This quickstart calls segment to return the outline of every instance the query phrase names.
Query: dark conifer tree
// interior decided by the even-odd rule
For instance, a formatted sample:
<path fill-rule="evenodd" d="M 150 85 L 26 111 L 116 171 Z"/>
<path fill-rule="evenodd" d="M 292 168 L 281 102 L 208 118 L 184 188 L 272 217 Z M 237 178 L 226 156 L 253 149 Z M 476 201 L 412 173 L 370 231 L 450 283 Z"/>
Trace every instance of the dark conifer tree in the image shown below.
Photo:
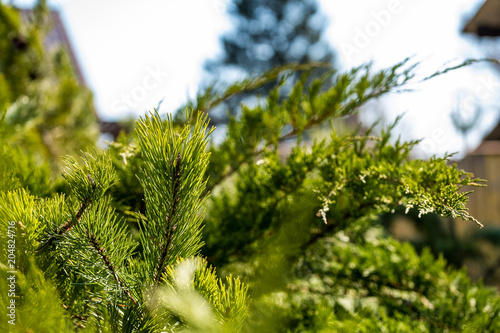
<path fill-rule="evenodd" d="M 235 0 L 229 5 L 228 12 L 234 20 L 234 29 L 222 36 L 221 41 L 225 52 L 221 58 L 208 61 L 205 66 L 206 70 L 220 83 L 221 78 L 226 82 L 230 81 L 235 77 L 240 78 L 246 75 L 260 73 L 276 67 L 294 63 L 303 64 L 313 62 L 319 62 L 332 63 L 334 59 L 333 51 L 326 41 L 322 37 L 322 33 L 327 24 L 327 18 L 321 13 L 315 0 L 273 0 L 269 1 L 259 0 Z M 266 95 L 278 81 L 271 81 L 255 90 L 247 92 L 224 102 L 224 107 L 218 111 L 229 111 L 231 115 L 237 114 L 241 102 L 251 96 Z M 226 117 L 218 112 L 212 112 L 211 118 L 214 123 L 227 122 Z M 326 72 L 326 69 L 316 68 L 314 77 Z M 301 73 L 294 73 L 294 79 L 298 78 Z"/>
<path fill-rule="evenodd" d="M 292 63 L 333 62 L 333 53 L 330 47 L 321 37 L 326 24 L 326 18 L 319 12 L 317 2 L 313 0 L 300 1 L 296 0 L 235 0 L 229 8 L 229 12 L 235 20 L 235 29 L 223 36 L 222 41 L 225 53 L 221 59 L 207 63 L 207 69 L 214 71 L 228 67 L 232 67 L 248 73 L 262 72 L 276 66 Z"/>

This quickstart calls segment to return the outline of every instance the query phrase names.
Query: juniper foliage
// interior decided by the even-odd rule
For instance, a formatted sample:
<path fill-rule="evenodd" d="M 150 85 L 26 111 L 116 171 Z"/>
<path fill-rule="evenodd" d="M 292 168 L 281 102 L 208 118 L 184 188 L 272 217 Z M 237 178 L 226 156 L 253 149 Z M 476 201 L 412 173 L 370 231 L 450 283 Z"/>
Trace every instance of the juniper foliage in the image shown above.
<path fill-rule="evenodd" d="M 373 129 L 336 131 L 335 120 L 353 113 L 370 100 L 404 87 L 413 77 L 415 68 L 406 61 L 376 73 L 366 65 L 341 74 L 333 71 L 311 81 L 305 73 L 284 98 L 280 91 L 287 83 L 290 71 L 304 71 L 304 66 L 285 66 L 233 85 L 224 90 L 200 94 L 197 103 L 205 107 L 174 118 L 150 114 L 138 120 L 135 133 L 112 144 L 106 152 L 91 148 L 79 158 L 67 156 L 62 172 L 70 193 L 54 193 L 44 198 L 18 182 L 2 186 L 0 198 L 0 228 L 5 231 L 10 222 L 16 225 L 17 327 L 1 326 L 2 330 L 130 332 L 186 331 L 190 332 L 283 331 L 287 332 L 354 331 L 498 331 L 500 299 L 495 290 L 470 281 L 465 272 L 447 268 L 445 261 L 424 251 L 420 256 L 408 245 L 395 240 L 381 231 L 379 215 L 403 206 L 478 223 L 466 210 L 467 193 L 459 191 L 462 186 L 480 186 L 482 181 L 448 163 L 449 155 L 424 161 L 411 158 L 411 150 L 419 141 L 403 142 L 391 136 L 396 123 L 376 135 Z M 225 137 L 220 144 L 210 144 L 209 116 L 215 106 L 234 95 L 267 82 L 273 76 L 280 83 L 257 105 L 244 107 L 240 117 L 232 117 Z M 327 137 L 312 142 L 305 140 L 305 132 L 329 121 L 333 125 Z M 7 292 L 7 247 L 1 247 L 1 293 Z M 38 302 L 46 294 L 50 295 L 43 307 Z M 7 244 L 7 233 L 0 233 L 2 244 Z"/>

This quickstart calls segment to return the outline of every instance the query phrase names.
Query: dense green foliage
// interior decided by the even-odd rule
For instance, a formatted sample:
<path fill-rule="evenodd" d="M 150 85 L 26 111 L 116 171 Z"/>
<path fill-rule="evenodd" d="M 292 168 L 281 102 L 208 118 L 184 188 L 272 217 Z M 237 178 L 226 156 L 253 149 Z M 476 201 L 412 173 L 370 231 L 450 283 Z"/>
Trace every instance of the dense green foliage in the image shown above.
<path fill-rule="evenodd" d="M 295 327 L 313 330 L 373 332 L 378 331 L 407 332 L 449 331 L 470 332 L 494 332 L 500 329 L 499 322 L 496 318 L 500 301 L 495 291 L 483 288 L 470 282 L 464 271 L 455 271 L 448 269 L 443 259 L 436 260 L 428 251 L 424 251 L 421 256 L 417 256 L 411 246 L 378 235 L 375 228 L 371 233 L 367 234 L 363 242 L 358 244 L 351 242 L 343 233 L 333 237 L 326 237 L 309 248 L 293 269 L 288 287 L 289 293 L 281 296 L 289 299 L 285 310 L 293 313 L 289 317 Z"/>
<path fill-rule="evenodd" d="M 393 125 L 379 135 L 373 135 L 370 130 L 355 134 L 332 131 L 329 137 L 317 142 L 305 142 L 301 139 L 304 132 L 326 121 L 351 114 L 367 101 L 401 87 L 413 77 L 413 67 L 402 63 L 385 71 L 371 73 L 369 67 L 361 67 L 344 74 L 331 73 L 309 83 L 307 74 L 297 83 L 285 99 L 279 91 L 286 83 L 287 72 L 295 68 L 289 66 L 272 70 L 257 78 L 234 84 L 219 93 L 212 90 L 199 96 L 191 106 L 209 113 L 219 104 L 241 90 L 252 89 L 279 77 L 280 84 L 256 107 L 243 107 L 242 117 L 232 118 L 224 141 L 210 147 L 211 159 L 207 171 L 210 176 L 208 186 L 212 193 L 206 202 L 207 214 L 204 231 L 205 246 L 201 251 L 225 274 L 239 275 L 248 283 L 253 300 L 246 328 L 250 331 L 259 329 L 280 331 L 359 330 L 370 331 L 384 327 L 389 330 L 485 330 L 488 325 L 497 325 L 494 316 L 480 317 L 484 308 L 498 308 L 498 299 L 494 291 L 471 283 L 464 272 L 451 271 L 425 251 L 421 258 L 408 246 L 381 235 L 373 238 L 379 214 L 392 211 L 402 206 L 418 209 L 421 215 L 431 212 L 444 216 L 459 217 L 478 223 L 465 209 L 467 193 L 457 191 L 464 185 L 480 185 L 470 174 L 449 165 L 446 157 L 423 161 L 410 158 L 411 149 L 417 142 L 404 143 L 390 137 Z M 129 164 L 140 163 L 140 150 L 135 146 L 122 143 L 111 149 L 117 155 L 130 151 Z M 463 312 L 454 317 L 448 313 L 455 305 L 451 295 L 462 296 L 471 301 L 462 303 Z M 358 261 L 348 254 L 349 249 L 378 257 Z M 457 283 L 471 290 L 471 295 L 456 293 Z M 311 261 L 315 268 L 303 273 L 302 266 Z M 372 271 L 370 275 L 378 284 L 371 284 L 363 273 Z M 291 151 L 285 155 L 280 149 L 286 145 L 292 145 Z M 416 263 L 423 268 L 417 273 L 409 271 Z M 312 280 L 318 283 L 319 291 L 307 286 Z M 394 281 L 414 275 L 414 279 L 404 283 Z M 436 310 L 437 314 L 419 309 L 426 306 Z M 337 270 L 319 270 L 336 264 Z M 350 303 L 363 304 L 357 307 L 349 307 L 343 303 Z M 411 262 L 413 266 L 400 266 L 402 261 Z M 388 246 L 387 255 L 381 256 L 384 246 Z M 181 125 L 183 117 L 178 116 L 175 121 Z M 354 291 L 349 291 L 348 284 L 355 284 Z M 434 289 L 425 287 L 424 283 L 434 285 Z M 372 305 L 366 309 L 364 298 Z M 324 255 L 334 250 L 336 255 Z M 476 306 L 483 301 L 480 311 Z"/>
<path fill-rule="evenodd" d="M 175 330 L 185 326 L 194 331 L 205 331 L 210 318 L 214 331 L 239 329 L 245 316 L 247 305 L 246 287 L 230 276 L 224 284 L 204 262 L 194 258 L 201 246 L 201 223 L 203 216 L 199 196 L 205 185 L 204 172 L 209 159 L 206 147 L 209 133 L 205 117 L 199 116 L 192 126 L 185 126 L 183 131 L 177 134 L 154 114 L 138 121 L 137 136 L 144 153 L 140 176 L 147 210 L 145 216 L 141 218 L 139 242 L 132 241 L 131 231 L 112 207 L 111 198 L 106 193 L 116 180 L 116 174 L 108 154 L 98 151 L 84 154 L 80 161 L 72 157 L 66 158 L 63 173 L 73 195 L 56 195 L 51 199 L 40 200 L 23 190 L 2 192 L 0 210 L 3 231 L 14 225 L 14 237 L 1 233 L 2 244 L 15 244 L 15 259 L 16 277 L 18 281 L 28 280 L 32 274 L 45 276 L 17 285 L 17 326 L 8 327 L 7 321 L 1 321 L 2 329 L 45 331 L 49 326 L 53 332 L 60 332 L 62 327 L 71 328 L 71 319 L 76 328 L 86 327 L 100 331 L 155 332 L 161 329 Z M 44 316 L 44 312 L 37 312 L 37 289 L 44 288 L 60 296 L 59 307 L 67 310 L 67 315 L 40 321 L 30 320 L 29 315 Z M 6 283 L 8 274 L 7 258 L 10 253 L 6 245 L 2 250 L 2 291 L 7 292 Z"/>
<path fill-rule="evenodd" d="M 337 123 L 371 100 L 404 87 L 413 77 L 416 68 L 405 62 L 375 73 L 368 65 L 340 74 L 323 65 L 285 65 L 221 89 L 210 88 L 199 95 L 186 112 L 162 118 L 155 111 L 137 121 L 134 133 L 121 136 L 105 150 L 98 149 L 89 135 L 86 141 L 66 134 L 77 124 L 92 124 L 80 119 L 79 97 L 86 96 L 79 87 L 69 98 L 74 105 L 58 96 L 73 79 L 68 72 L 46 72 L 55 77 L 49 90 L 28 73 L 32 55 L 7 49 L 15 44 L 0 44 L 12 55 L 1 59 L 0 76 L 0 191 L 0 306 L 5 309 L 15 300 L 15 325 L 10 324 L 2 313 L 1 332 L 275 332 L 409 332 L 488 332 L 500 330 L 500 296 L 492 289 L 470 281 L 465 272 L 449 268 L 443 258 L 435 258 L 427 249 L 418 255 L 410 245 L 394 240 L 381 229 L 380 215 L 404 208 L 478 223 L 466 210 L 467 194 L 460 187 L 482 185 L 480 180 L 448 163 L 448 156 L 423 160 L 411 159 L 411 150 L 418 142 L 403 142 L 391 136 L 395 123 L 377 134 L 373 129 L 337 130 Z M 219 144 L 210 143 L 209 115 L 227 100 L 274 82 L 272 89 L 255 104 L 242 106 L 240 115 L 231 117 L 224 137 Z M 47 145 L 43 136 L 56 129 L 65 133 L 48 151 L 67 154 L 59 171 L 63 175 L 55 180 L 43 157 L 32 153 Z M 9 7 L 0 5 L 2 19 L 0 33 L 14 30 L 20 19 Z M 329 134 L 317 140 L 308 140 L 308 131 L 329 123 Z M 40 68 L 56 68 L 40 50 Z M 22 86 L 11 78 L 16 69 L 25 71 Z M 328 73 L 319 78 L 310 74 L 319 66 Z M 15 274 L 15 296 L 8 296 Z M 26 111 L 25 98 L 33 109 Z M 40 121 L 49 132 L 41 132 Z"/>
<path fill-rule="evenodd" d="M 10 151 L 11 155 L 0 160 L 10 160 L 17 165 L 8 169 L 17 174 L 22 184 L 30 185 L 33 190 L 37 181 L 28 177 L 30 166 L 19 164 L 17 156 L 22 153 L 32 155 L 32 163 L 44 161 L 57 171 L 61 156 L 78 153 L 87 147 L 95 144 L 99 133 L 91 94 L 78 77 L 63 45 L 47 42 L 52 27 L 51 15 L 44 1 L 40 1 L 33 11 L 21 13 L 10 6 L 0 3 L 0 108 L 5 125 L 2 129 L 1 141 L 22 147 L 17 151 Z"/>
<path fill-rule="evenodd" d="M 426 161 L 409 158 L 416 141 L 405 143 L 390 137 L 395 124 L 375 136 L 370 129 L 354 133 L 336 132 L 334 120 L 353 113 L 367 101 L 404 86 L 413 76 L 414 67 L 403 63 L 374 74 L 368 65 L 343 74 L 332 73 L 310 81 L 305 73 L 285 98 L 280 97 L 290 71 L 305 69 L 301 66 L 285 66 L 228 87 L 225 91 L 201 94 L 196 103 L 206 106 L 200 111 L 165 119 L 154 113 L 138 120 L 136 131 L 112 144 L 106 152 L 93 148 L 78 158 L 67 156 L 62 173 L 70 195 L 51 190 L 50 198 L 40 200 L 26 184 L 12 182 L 1 191 L 0 218 L 2 231 L 14 223 L 16 232 L 17 306 L 16 331 L 114 331 L 133 332 L 179 331 L 363 331 L 494 331 L 500 324 L 496 315 L 500 308 L 500 299 L 495 291 L 471 282 L 464 271 L 455 271 L 426 251 L 418 256 L 411 246 L 389 238 L 380 227 L 379 215 L 402 207 L 415 207 L 422 215 L 430 212 L 477 222 L 465 209 L 467 194 L 459 191 L 463 185 L 479 185 L 471 175 L 448 164 L 446 157 Z M 208 143 L 212 130 L 207 127 L 207 112 L 229 97 L 279 77 L 279 84 L 256 107 L 244 107 L 241 117 L 232 117 L 224 140 L 218 145 Z M 304 132 L 330 120 L 333 127 L 329 136 L 313 142 L 303 140 Z M 7 246 L 2 250 L 2 293 L 7 293 Z M 226 278 L 221 280 L 204 258 Z M 44 295 L 50 295 L 43 307 L 38 304 Z M 7 244 L 8 234 L 1 233 L 2 244 Z"/>

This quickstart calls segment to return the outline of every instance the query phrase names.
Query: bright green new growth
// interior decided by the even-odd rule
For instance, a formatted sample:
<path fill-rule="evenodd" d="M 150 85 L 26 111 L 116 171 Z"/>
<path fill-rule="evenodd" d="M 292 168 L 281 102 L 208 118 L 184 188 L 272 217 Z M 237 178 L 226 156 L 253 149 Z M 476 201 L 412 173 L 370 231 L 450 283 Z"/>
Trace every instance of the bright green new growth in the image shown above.
<path fill-rule="evenodd" d="M 496 291 L 470 281 L 465 272 L 452 269 L 426 251 L 418 255 L 409 245 L 396 241 L 379 229 L 379 216 L 401 206 L 477 222 L 466 210 L 467 194 L 459 191 L 462 186 L 480 184 L 472 175 L 447 163 L 449 156 L 422 161 L 409 157 L 417 141 L 403 143 L 390 135 L 396 123 L 375 136 L 374 130 L 352 131 L 342 120 L 373 99 L 404 87 L 413 80 L 415 67 L 404 62 L 375 73 L 368 64 L 344 73 L 330 71 L 320 78 L 309 76 L 309 70 L 329 70 L 329 64 L 285 65 L 218 90 L 211 86 L 186 105 L 195 113 L 178 112 L 164 120 L 155 112 L 139 120 L 134 134 L 124 134 L 104 152 L 93 149 L 98 131 L 90 94 L 78 81 L 66 55 L 60 50 L 50 52 L 42 46 L 50 13 L 42 0 L 30 20 L 25 22 L 14 8 L 0 3 L 0 225 L 0 308 L 7 309 L 10 272 L 7 226 L 15 226 L 16 326 L 9 325 L 1 312 L 0 332 L 339 332 L 462 332 L 500 332 L 500 299 Z M 234 111 L 221 144 L 209 144 L 208 116 L 229 99 L 276 85 L 255 105 L 243 105 Z M 80 157 L 64 157 L 63 177 L 54 178 L 62 154 L 76 154 L 87 146 L 89 150 Z M 477 61 L 471 60 L 428 76 L 426 80 Z"/>
<path fill-rule="evenodd" d="M 174 316 L 178 316 L 189 322 L 192 331 L 207 332 L 235 332 L 240 330 L 246 316 L 248 305 L 247 288 L 238 279 L 234 279 L 230 276 L 226 278 L 226 283 L 216 277 L 214 269 L 206 266 L 206 262 L 198 258 L 178 262 L 175 266 L 171 266 L 167 269 L 165 281 L 166 287 L 162 288 L 157 296 L 157 301 Z"/>
<path fill-rule="evenodd" d="M 333 120 L 350 115 L 370 100 L 404 86 L 414 75 L 405 62 L 374 74 L 369 65 L 344 73 L 331 73 L 310 81 L 307 72 L 298 82 L 287 82 L 291 72 L 307 70 L 306 65 L 282 67 L 233 85 L 219 93 L 211 90 L 198 96 L 195 112 L 162 119 L 156 112 L 139 119 L 134 135 L 124 135 L 105 152 L 95 150 L 82 154 L 82 158 L 66 157 L 63 172 L 66 187 L 47 191 L 46 199 L 35 196 L 44 190 L 21 175 L 30 158 L 21 155 L 15 174 L 0 184 L 0 227 L 4 231 L 12 220 L 16 229 L 16 265 L 19 277 L 17 330 L 22 331 L 175 332 L 336 331 L 429 331 L 492 330 L 499 328 L 500 299 L 495 291 L 471 282 L 464 272 L 452 270 L 426 252 L 419 256 L 408 246 L 380 233 L 378 216 L 402 205 L 418 208 L 423 215 L 428 212 L 475 221 L 465 209 L 468 194 L 459 192 L 462 185 L 477 186 L 479 181 L 470 174 L 446 163 L 449 156 L 422 161 L 409 158 L 416 141 L 405 143 L 390 137 L 395 123 L 375 137 L 372 129 L 354 132 L 336 127 Z M 277 80 L 276 87 L 255 106 L 242 106 L 238 117 L 232 117 L 222 143 L 209 145 L 208 113 L 223 100 Z M 0 292 L 6 292 L 7 248 L 0 248 Z M 320 140 L 304 140 L 315 135 L 313 131 L 329 119 L 333 125 Z M 51 293 L 45 308 L 38 309 L 40 296 Z M 9 146 L 0 151 L 3 157 L 15 155 Z M 292 147 L 286 155 L 281 150 L 285 143 Z M 49 309 L 58 309 L 53 316 L 44 314 Z M 7 239 L 5 233 L 0 234 L 2 245 Z M 210 265 L 199 257 L 201 251 Z"/>
<path fill-rule="evenodd" d="M 178 258 L 187 258 L 197 254 L 202 246 L 201 235 L 201 225 L 203 218 L 203 202 L 200 197 L 206 186 L 204 174 L 208 164 L 209 155 L 206 151 L 209 136 L 212 130 L 207 130 L 206 116 L 199 116 L 193 127 L 187 126 L 179 133 L 175 133 L 170 117 L 165 123 L 156 115 L 139 121 L 137 131 L 139 139 L 139 145 L 143 154 L 144 163 L 140 177 L 140 181 L 143 188 L 146 206 L 146 219 L 141 222 L 141 244 L 143 248 L 143 259 L 147 267 L 147 280 L 154 284 L 159 282 L 167 266 L 175 263 Z"/>
<path fill-rule="evenodd" d="M 177 300 L 188 297 L 201 300 L 191 305 L 195 314 L 205 307 L 207 316 L 218 327 L 229 331 L 240 329 L 247 310 L 247 288 L 236 279 L 228 278 L 225 285 L 202 260 L 195 259 L 202 245 L 200 233 L 203 216 L 201 193 L 205 190 L 206 180 L 204 175 L 208 162 L 206 147 L 211 130 L 207 129 L 206 116 L 199 116 L 178 133 L 174 131 L 171 120 L 162 121 L 156 112 L 138 121 L 137 136 L 143 152 L 143 168 L 140 177 L 144 189 L 147 212 L 140 225 L 139 245 L 133 240 L 131 230 L 112 206 L 112 198 L 105 193 L 116 181 L 116 175 L 108 155 L 100 151 L 85 153 L 80 161 L 72 157 L 66 157 L 63 174 L 72 192 L 71 196 L 58 195 L 51 199 L 39 200 L 22 190 L 1 193 L 1 227 L 6 230 L 8 221 L 16 221 L 19 294 L 24 295 L 22 304 L 18 302 L 18 329 L 31 328 L 45 329 L 28 319 L 27 315 L 37 311 L 32 288 L 41 288 L 21 282 L 30 277 L 30 272 L 44 273 L 57 287 L 64 309 L 78 328 L 93 327 L 100 331 L 155 332 L 160 328 L 197 330 L 197 321 L 191 316 L 180 316 L 183 310 L 156 300 L 174 292 Z M 54 332 L 68 326 L 68 319 L 62 317 L 51 326 Z M 191 274 L 181 274 L 184 263 L 196 263 L 190 270 Z M 1 262 L 6 263 L 6 249 L 2 248 Z M 9 269 L 2 264 L 2 278 Z M 51 283 L 37 281 L 33 283 L 47 283 L 47 288 L 53 288 Z M 6 285 L 2 279 L 2 291 Z"/>

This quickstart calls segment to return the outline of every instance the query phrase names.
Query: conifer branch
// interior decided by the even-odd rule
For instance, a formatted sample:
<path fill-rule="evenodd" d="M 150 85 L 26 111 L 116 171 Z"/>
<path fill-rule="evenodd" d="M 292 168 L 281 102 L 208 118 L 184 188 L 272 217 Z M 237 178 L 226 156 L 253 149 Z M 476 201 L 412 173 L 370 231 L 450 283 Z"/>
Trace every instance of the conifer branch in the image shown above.
<path fill-rule="evenodd" d="M 87 320 L 86 318 L 78 314 L 73 314 L 72 309 L 63 303 L 62 306 L 62 307 L 72 315 L 72 317 L 82 322 Z M 75 322 L 75 325 L 82 328 L 87 328 L 80 322 Z"/>
<path fill-rule="evenodd" d="M 351 91 L 346 87 L 331 87 L 330 90 L 334 89 L 345 90 L 346 100 L 340 104 L 334 104 L 326 106 L 322 111 L 310 116 L 304 124 L 300 126 L 296 126 L 295 116 L 292 112 L 290 122 L 291 130 L 286 133 L 282 133 L 274 143 L 266 140 L 264 148 L 259 149 L 255 149 L 244 159 L 239 161 L 236 165 L 225 172 L 221 175 L 205 189 L 204 195 L 209 193 L 226 179 L 238 171 L 241 166 L 247 162 L 250 157 L 257 156 L 261 154 L 265 149 L 273 145 L 278 145 L 283 142 L 297 137 L 306 131 L 314 128 L 322 124 L 331 117 L 340 117 L 352 114 L 370 100 L 375 99 L 397 88 L 404 86 L 412 76 L 409 69 L 404 70 L 402 74 L 395 74 L 395 70 L 407 62 L 408 58 L 406 60 L 394 67 L 391 72 L 385 73 L 387 82 L 378 86 L 374 87 L 366 93 L 365 91 L 361 92 L 355 90 Z M 398 80 L 394 81 L 395 77 L 402 77 L 401 81 Z M 263 137 L 259 137 L 256 141 L 263 140 Z M 300 81 L 296 87 L 302 87 Z M 294 96 L 289 96 L 288 99 L 292 100 Z M 258 124 L 255 126 L 266 126 L 263 124 Z M 360 83 L 351 83 L 355 86 Z M 284 102 L 281 104 L 286 107 Z M 415 67 L 411 65 L 410 69 Z M 356 73 L 357 69 L 352 72 Z"/>
<path fill-rule="evenodd" d="M 165 263 L 168 259 L 168 251 L 171 249 L 172 245 L 173 234 L 178 225 L 174 223 L 175 214 L 177 210 L 178 203 L 180 199 L 181 181 L 181 164 L 182 158 L 179 152 L 177 156 L 176 163 L 173 168 L 174 180 L 174 186 L 172 198 L 172 204 L 171 209 L 169 213 L 166 217 L 167 226 L 165 231 L 164 238 L 165 242 L 163 245 L 156 270 L 154 280 L 158 284 L 165 270 Z"/>
<path fill-rule="evenodd" d="M 80 205 L 80 207 L 76 213 L 73 218 L 67 221 L 63 224 L 56 228 L 53 232 L 49 234 L 48 238 L 44 241 L 42 243 L 36 251 L 40 251 L 52 245 L 57 238 L 63 235 L 68 232 L 78 223 L 79 223 L 84 213 L 85 213 L 92 203 L 92 196 L 88 196 Z M 98 186 L 95 182 L 94 178 L 89 174 L 87 176 L 92 188 L 92 195 L 97 191 Z"/>
<path fill-rule="evenodd" d="M 107 254 L 106 250 L 100 245 L 94 233 L 91 231 L 89 232 L 86 228 L 85 233 L 87 239 L 92 247 L 97 253 L 114 279 L 119 285 L 121 289 L 125 291 L 127 295 L 128 295 L 135 305 L 137 305 L 137 302 L 118 274 L 114 265 L 111 260 Z"/>
<path fill-rule="evenodd" d="M 75 224 L 80 222 L 81 218 L 85 212 L 90 206 L 92 203 L 92 196 L 97 190 L 98 186 L 95 182 L 94 178 L 89 174 L 86 175 L 90 183 L 92 190 L 92 195 L 87 197 L 80 205 L 80 209 L 76 212 L 75 219 L 70 220 L 62 225 L 56 230 L 56 234 L 61 235 L 71 230 L 75 225 Z"/>
<path fill-rule="evenodd" d="M 80 222 L 81 218 L 87 209 L 90 207 L 92 200 L 90 197 L 89 200 L 80 204 L 80 207 L 73 219 L 69 220 L 55 230 L 55 234 L 59 235 L 60 236 L 71 230 L 76 224 Z"/>
<path fill-rule="evenodd" d="M 331 63 L 325 62 L 311 62 L 306 64 L 294 63 L 284 65 L 275 67 L 257 76 L 246 79 L 240 82 L 237 82 L 225 88 L 223 92 L 217 93 L 214 86 L 207 88 L 204 92 L 199 94 L 196 98 L 196 102 L 189 102 L 178 110 L 192 109 L 201 112 L 208 113 L 217 106 L 237 96 L 253 92 L 267 84 L 282 80 L 288 75 L 301 72 L 310 71 L 316 69 L 332 69 Z M 179 119 L 183 112 L 176 112 L 176 122 L 184 123 L 188 122 L 184 119 Z M 215 125 L 214 119 L 210 119 L 210 123 Z"/>

